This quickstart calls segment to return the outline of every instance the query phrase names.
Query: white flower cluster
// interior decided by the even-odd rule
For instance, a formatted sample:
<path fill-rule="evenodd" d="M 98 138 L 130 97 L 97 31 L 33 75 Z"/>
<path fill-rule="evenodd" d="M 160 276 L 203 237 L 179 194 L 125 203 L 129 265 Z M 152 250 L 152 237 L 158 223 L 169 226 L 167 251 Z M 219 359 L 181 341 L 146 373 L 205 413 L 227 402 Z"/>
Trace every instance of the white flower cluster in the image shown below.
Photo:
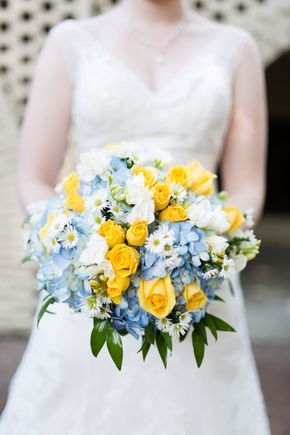
<path fill-rule="evenodd" d="M 138 175 L 128 180 L 126 184 L 126 202 L 129 204 L 134 206 L 130 212 L 127 217 L 127 222 L 131 224 L 136 221 L 144 221 L 150 224 L 155 220 L 154 209 L 154 203 L 150 189 L 146 186 L 143 174 L 139 173 Z"/>
<path fill-rule="evenodd" d="M 222 209 L 221 205 L 214 206 L 209 200 L 201 197 L 197 199 L 194 203 L 189 206 L 188 211 L 188 216 L 192 224 L 203 230 L 211 230 L 219 233 L 223 233 L 228 229 L 230 225 L 227 220 L 227 215 Z"/>
<path fill-rule="evenodd" d="M 156 320 L 156 326 L 159 331 L 168 333 L 170 336 L 177 335 L 178 337 L 186 334 L 190 326 L 192 319 L 190 312 L 185 312 L 181 314 L 180 314 L 178 323 L 174 323 L 170 320 L 166 318 L 164 318 Z"/>

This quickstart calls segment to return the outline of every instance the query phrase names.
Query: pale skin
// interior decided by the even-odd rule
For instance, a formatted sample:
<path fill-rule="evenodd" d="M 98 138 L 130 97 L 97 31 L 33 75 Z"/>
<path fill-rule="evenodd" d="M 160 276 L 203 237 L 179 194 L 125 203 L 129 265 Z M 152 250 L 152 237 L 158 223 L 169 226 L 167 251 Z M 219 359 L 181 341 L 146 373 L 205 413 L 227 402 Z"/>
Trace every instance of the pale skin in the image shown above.
<path fill-rule="evenodd" d="M 54 188 L 65 155 L 70 124 L 72 99 L 72 86 L 63 62 L 61 48 L 52 42 L 45 47 L 38 61 L 29 100 L 21 133 L 17 178 L 18 190 L 21 203 L 24 209 L 31 202 L 49 198 L 54 195 Z M 250 45 L 242 57 L 234 82 L 232 111 L 231 118 L 221 157 L 222 187 L 231 195 L 231 202 L 244 210 L 255 206 L 255 221 L 261 215 L 265 191 L 266 141 L 267 134 L 265 84 L 263 71 L 258 53 L 255 46 Z M 90 19 L 85 23 L 101 42 L 113 52 L 117 50 L 119 57 L 123 57 L 123 62 L 151 89 L 156 91 L 176 73 L 177 53 L 181 49 L 182 39 L 168 48 L 168 64 L 160 69 L 154 60 L 155 52 L 122 37 L 123 25 L 129 18 L 134 20 L 134 25 L 143 30 L 150 39 L 161 38 L 180 21 L 184 8 L 188 8 L 187 2 L 180 0 L 124 0 L 118 7 L 100 17 Z M 190 11 L 192 26 L 200 23 L 200 17 Z M 197 46 L 198 41 L 185 41 L 186 47 L 190 56 L 190 44 Z M 207 20 L 202 26 L 207 26 Z"/>

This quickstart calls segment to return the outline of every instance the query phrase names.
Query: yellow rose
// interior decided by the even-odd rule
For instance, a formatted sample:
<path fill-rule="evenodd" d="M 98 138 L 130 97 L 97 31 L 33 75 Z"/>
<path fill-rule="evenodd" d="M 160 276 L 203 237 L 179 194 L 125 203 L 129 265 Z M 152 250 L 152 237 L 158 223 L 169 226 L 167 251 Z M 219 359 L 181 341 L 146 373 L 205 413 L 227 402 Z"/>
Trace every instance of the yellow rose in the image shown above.
<path fill-rule="evenodd" d="M 147 185 L 150 189 L 156 182 L 158 177 L 158 173 L 156 168 L 148 166 L 144 166 L 137 164 L 135 164 L 132 169 L 132 174 L 136 176 L 140 173 L 142 173 L 144 177 L 145 185 Z"/>
<path fill-rule="evenodd" d="M 178 183 L 180 184 L 187 189 L 190 187 L 191 183 L 191 174 L 189 168 L 186 166 L 178 165 L 180 166 L 173 166 L 168 172 L 167 177 L 167 181 L 170 183 Z"/>
<path fill-rule="evenodd" d="M 186 301 L 186 307 L 189 311 L 193 311 L 196 309 L 200 309 L 204 308 L 207 302 L 207 297 L 205 293 L 196 282 L 191 283 L 185 286 L 184 295 L 184 297 Z"/>
<path fill-rule="evenodd" d="M 65 206 L 76 212 L 80 212 L 84 211 L 85 207 L 85 203 L 81 195 L 80 195 L 76 192 L 70 192 L 64 202 L 64 206 Z"/>
<path fill-rule="evenodd" d="M 166 208 L 160 212 L 159 217 L 160 220 L 166 220 L 170 222 L 175 222 L 184 221 L 188 219 L 187 213 L 185 209 L 182 205 L 178 204 L 174 204 L 176 205 L 170 205 Z"/>
<path fill-rule="evenodd" d="M 205 195 L 210 195 L 214 193 L 214 185 L 213 181 L 217 176 L 211 172 L 206 170 L 198 161 L 192 161 L 190 165 L 188 166 L 191 173 L 191 188 L 196 194 Z"/>
<path fill-rule="evenodd" d="M 67 195 L 68 195 L 77 191 L 80 187 L 80 182 L 78 174 L 75 172 L 71 172 L 65 179 L 63 184 L 63 188 Z"/>
<path fill-rule="evenodd" d="M 227 230 L 227 232 L 231 232 L 237 230 L 245 221 L 244 215 L 243 214 L 239 208 L 231 206 L 228 206 L 223 208 L 227 215 L 227 220 L 230 225 L 230 226 Z"/>
<path fill-rule="evenodd" d="M 143 221 L 137 221 L 132 224 L 132 225 L 128 230 L 126 234 L 126 236 L 128 243 L 134 246 L 143 246 L 148 236 L 148 230 L 147 223 Z"/>
<path fill-rule="evenodd" d="M 108 295 L 112 300 L 114 303 L 118 304 L 120 303 L 122 298 L 122 294 L 127 290 L 130 284 L 130 278 L 128 277 L 122 277 L 118 275 L 117 275 L 113 278 L 108 280 L 107 283 L 108 286 L 107 291 Z"/>
<path fill-rule="evenodd" d="M 175 295 L 174 288 L 171 282 L 170 276 L 167 274 L 165 278 L 158 278 L 151 280 L 146 280 L 142 279 L 138 292 L 138 296 L 140 305 L 144 310 L 152 314 L 158 318 L 163 318 L 167 316 L 171 312 L 175 305 L 176 301 Z"/>
<path fill-rule="evenodd" d="M 140 259 L 139 253 L 136 249 L 125 244 L 121 243 L 113 247 L 113 249 L 108 253 L 108 257 L 116 274 L 122 277 L 127 277 L 136 272 Z"/>
<path fill-rule="evenodd" d="M 122 227 L 122 226 L 117 224 L 111 220 L 109 218 L 109 220 L 100 225 L 99 232 L 101 236 L 105 237 L 109 247 L 112 248 L 116 245 L 122 243 L 124 243 L 125 239 L 125 231 Z"/>
<path fill-rule="evenodd" d="M 155 206 L 155 210 L 158 211 L 162 210 L 166 207 L 168 206 L 170 200 L 171 194 L 171 189 L 169 184 L 163 183 L 158 183 L 154 186 L 153 191 L 153 195 Z"/>

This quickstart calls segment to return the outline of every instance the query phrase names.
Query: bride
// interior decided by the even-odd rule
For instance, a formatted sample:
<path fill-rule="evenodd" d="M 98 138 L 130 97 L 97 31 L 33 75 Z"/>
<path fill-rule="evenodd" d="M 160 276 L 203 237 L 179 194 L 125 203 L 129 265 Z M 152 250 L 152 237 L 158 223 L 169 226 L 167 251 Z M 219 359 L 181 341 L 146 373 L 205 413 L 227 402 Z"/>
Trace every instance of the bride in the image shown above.
<path fill-rule="evenodd" d="M 221 168 L 223 187 L 231 195 L 232 201 L 243 209 L 254 206 L 256 218 L 260 215 L 264 196 L 266 125 L 264 78 L 260 58 L 255 43 L 248 33 L 238 28 L 209 21 L 193 13 L 185 0 L 123 0 L 120 5 L 102 16 L 81 20 L 67 20 L 52 29 L 38 62 L 21 137 L 18 177 L 18 190 L 24 209 L 30 202 L 51 197 L 65 153 L 69 127 L 73 125 L 78 146 L 81 151 L 125 140 L 144 148 L 167 148 L 173 152 L 175 162 L 184 163 L 193 158 L 198 159 L 210 170 Z M 38 329 L 34 325 L 27 349 L 10 386 L 9 398 L 0 423 L 1 435 L 227 435 L 269 435 L 270 431 L 247 331 L 241 286 L 238 274 L 234 278 L 235 296 L 231 295 L 226 287 L 222 291 L 226 304 L 220 304 L 211 311 L 235 326 L 238 334 L 223 334 L 217 343 L 210 343 L 203 366 L 198 370 L 193 362 L 191 340 L 187 339 L 175 349 L 167 370 L 163 368 L 157 352 L 151 352 L 145 364 L 136 354 L 139 344 L 131 337 L 124 339 L 125 359 L 122 372 L 118 372 L 105 351 L 96 360 L 90 353 L 89 340 L 91 320 L 82 315 L 71 315 L 65 305 L 56 304 L 57 315 L 45 315 Z"/>

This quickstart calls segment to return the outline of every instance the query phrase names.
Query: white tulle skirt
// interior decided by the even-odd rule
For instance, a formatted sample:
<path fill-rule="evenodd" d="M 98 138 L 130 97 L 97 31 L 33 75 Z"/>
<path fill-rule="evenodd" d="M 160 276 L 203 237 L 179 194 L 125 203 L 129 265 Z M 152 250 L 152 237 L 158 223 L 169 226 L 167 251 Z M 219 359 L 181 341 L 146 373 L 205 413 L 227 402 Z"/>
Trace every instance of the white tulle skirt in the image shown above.
<path fill-rule="evenodd" d="M 176 340 L 173 354 L 168 363 L 168 369 L 164 369 L 156 349 L 151 349 L 146 362 L 142 361 L 140 354 L 136 355 L 140 343 L 130 336 L 124 338 L 124 360 L 122 372 L 118 372 L 104 348 L 96 360 L 91 354 L 89 344 L 92 321 L 80 314 L 71 314 L 65 306 L 60 304 L 52 306 L 57 315 L 46 314 L 41 321 L 39 331 L 34 324 L 26 351 L 10 385 L 8 402 L 0 421 L 0 435 L 197 435 L 269 435 L 270 431 L 249 340 L 245 319 L 243 298 L 238 276 L 234 276 L 235 297 L 225 287 L 221 292 L 227 303 L 217 303 L 211 312 L 223 318 L 236 328 L 237 333 L 221 333 L 217 344 L 210 338 L 203 366 L 198 370 L 194 361 L 190 336 L 181 344 Z"/>

